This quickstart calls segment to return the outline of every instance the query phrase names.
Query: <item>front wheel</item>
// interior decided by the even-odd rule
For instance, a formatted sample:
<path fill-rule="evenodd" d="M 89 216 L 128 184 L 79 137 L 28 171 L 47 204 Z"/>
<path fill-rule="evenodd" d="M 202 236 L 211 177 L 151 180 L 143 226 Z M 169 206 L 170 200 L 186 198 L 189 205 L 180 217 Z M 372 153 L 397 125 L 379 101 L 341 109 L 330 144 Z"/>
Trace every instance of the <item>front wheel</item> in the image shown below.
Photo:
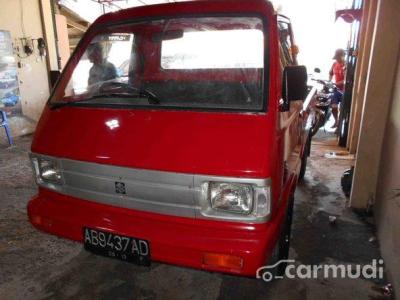
<path fill-rule="evenodd" d="M 287 260 L 289 256 L 290 242 L 291 232 L 291 228 L 293 216 L 294 196 L 291 196 L 288 201 L 288 205 L 286 213 L 284 220 L 283 229 L 281 233 L 280 237 L 275 246 L 269 263 L 270 267 L 277 263 L 277 266 L 273 269 L 271 273 L 275 276 L 283 276 L 285 273 L 287 262 L 283 262 L 279 263 L 279 261 L 283 260 Z"/>
<path fill-rule="evenodd" d="M 318 133 L 319 129 L 325 126 L 325 113 L 321 111 L 318 109 L 317 111 L 316 109 L 312 115 L 312 118 L 310 132 L 311 136 L 313 136 Z"/>

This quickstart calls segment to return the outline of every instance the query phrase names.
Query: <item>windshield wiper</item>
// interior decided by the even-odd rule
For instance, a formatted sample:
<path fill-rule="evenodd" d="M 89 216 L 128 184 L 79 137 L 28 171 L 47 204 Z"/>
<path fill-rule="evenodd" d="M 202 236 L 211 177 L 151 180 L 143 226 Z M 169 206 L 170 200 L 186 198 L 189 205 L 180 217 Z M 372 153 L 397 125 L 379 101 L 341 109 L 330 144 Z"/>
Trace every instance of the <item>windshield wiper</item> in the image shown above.
<path fill-rule="evenodd" d="M 147 97 L 148 100 L 150 104 L 160 104 L 160 99 L 152 92 L 148 90 L 143 88 L 144 89 L 138 89 L 138 95 L 141 96 Z"/>
<path fill-rule="evenodd" d="M 68 101 L 55 103 L 51 104 L 51 109 L 55 109 L 64 107 L 69 106 L 73 106 L 80 103 L 90 102 L 92 100 L 102 98 L 134 98 L 143 97 L 148 99 L 149 104 L 160 104 L 159 98 L 153 93 L 148 90 L 144 89 L 138 89 L 131 87 L 130 89 L 133 93 L 122 92 L 124 93 L 119 93 L 115 92 L 98 94 L 82 99 L 75 101 Z"/>

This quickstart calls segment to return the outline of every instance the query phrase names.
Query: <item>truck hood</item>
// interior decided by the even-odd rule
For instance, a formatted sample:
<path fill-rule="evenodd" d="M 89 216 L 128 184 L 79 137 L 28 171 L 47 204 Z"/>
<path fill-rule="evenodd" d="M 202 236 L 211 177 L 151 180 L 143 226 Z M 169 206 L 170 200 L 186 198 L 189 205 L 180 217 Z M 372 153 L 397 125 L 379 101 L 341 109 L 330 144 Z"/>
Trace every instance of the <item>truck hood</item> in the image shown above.
<path fill-rule="evenodd" d="M 158 170 L 182 173 L 261 178 L 267 177 L 270 171 L 273 134 L 275 126 L 267 114 L 243 113 L 200 112 L 190 111 L 106 109 L 101 108 L 67 107 L 51 110 L 46 106 L 38 125 L 31 148 L 32 152 L 69 159 L 112 165 L 152 170 Z"/>

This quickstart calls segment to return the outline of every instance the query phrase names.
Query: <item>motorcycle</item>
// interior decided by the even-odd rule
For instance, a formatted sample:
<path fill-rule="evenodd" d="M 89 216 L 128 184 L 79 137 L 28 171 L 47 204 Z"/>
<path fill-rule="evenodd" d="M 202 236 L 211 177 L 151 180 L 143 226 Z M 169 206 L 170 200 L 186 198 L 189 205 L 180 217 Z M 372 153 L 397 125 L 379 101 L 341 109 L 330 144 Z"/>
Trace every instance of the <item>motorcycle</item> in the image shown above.
<path fill-rule="evenodd" d="M 337 91 L 336 85 L 330 81 L 319 79 L 310 79 L 322 85 L 322 89 L 318 90 L 316 94 L 312 103 L 313 111 L 311 115 L 311 136 L 313 136 L 317 133 L 320 128 L 324 128 L 326 124 L 329 120 L 332 114 L 332 109 L 331 105 L 332 99 Z"/>

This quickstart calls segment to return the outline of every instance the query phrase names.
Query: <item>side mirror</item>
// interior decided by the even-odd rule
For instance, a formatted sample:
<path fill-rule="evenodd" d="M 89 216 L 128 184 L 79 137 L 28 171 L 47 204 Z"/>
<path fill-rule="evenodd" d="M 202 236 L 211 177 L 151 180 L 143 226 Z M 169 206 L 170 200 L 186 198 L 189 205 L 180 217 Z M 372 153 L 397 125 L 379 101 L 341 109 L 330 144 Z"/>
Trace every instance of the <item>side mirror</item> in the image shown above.
<path fill-rule="evenodd" d="M 53 70 L 51 71 L 50 72 L 50 81 L 51 87 L 52 89 L 55 85 L 61 74 L 62 73 L 58 70 Z"/>
<path fill-rule="evenodd" d="M 316 73 L 321 73 L 321 72 L 320 68 L 315 68 L 314 71 Z"/>
<path fill-rule="evenodd" d="M 303 100 L 307 97 L 307 71 L 305 66 L 287 66 L 284 70 L 283 75 L 282 92 L 282 96 L 283 102 L 281 108 L 282 111 L 288 111 L 290 107 L 290 101 Z"/>

